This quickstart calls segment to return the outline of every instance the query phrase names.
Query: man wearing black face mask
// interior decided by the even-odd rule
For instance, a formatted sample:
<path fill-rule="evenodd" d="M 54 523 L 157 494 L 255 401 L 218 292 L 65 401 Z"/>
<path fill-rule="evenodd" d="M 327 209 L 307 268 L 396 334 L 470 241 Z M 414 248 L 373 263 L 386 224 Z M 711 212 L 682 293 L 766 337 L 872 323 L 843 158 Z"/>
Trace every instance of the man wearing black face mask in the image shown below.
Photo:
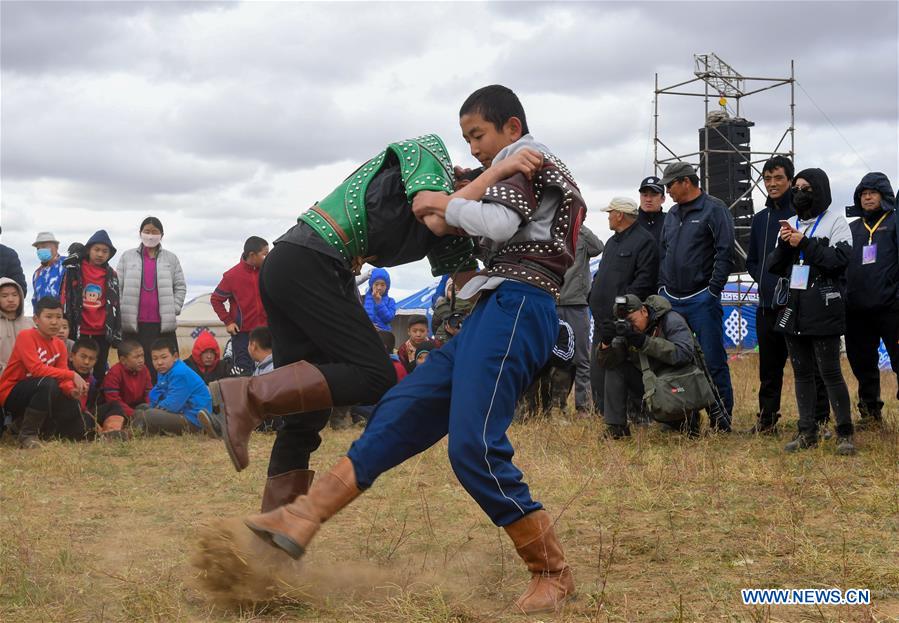
<path fill-rule="evenodd" d="M 881 424 L 883 404 L 880 393 L 880 374 L 878 366 L 878 346 L 881 338 L 886 346 L 893 370 L 899 377 L 899 235 L 895 213 L 895 196 L 889 180 L 883 173 L 872 172 L 863 177 L 854 194 L 854 205 L 847 209 L 847 216 L 861 216 L 850 225 L 853 239 L 852 255 L 847 272 L 848 289 L 847 300 L 846 352 L 853 372 L 859 382 L 858 395 L 861 418 L 858 423 L 859 428 L 877 427 Z"/>
<path fill-rule="evenodd" d="M 840 212 L 828 209 L 831 202 L 829 181 L 825 172 L 819 169 L 806 169 L 795 176 L 793 188 L 793 206 L 797 213 L 795 218 L 781 220 L 778 245 L 767 259 L 771 271 L 789 280 L 789 291 L 786 303 L 777 317 L 776 330 L 785 334 L 794 371 L 799 420 L 797 437 L 785 446 L 786 451 L 793 452 L 814 446 L 818 441 L 818 428 L 815 416 L 816 395 L 814 377 L 816 367 L 820 371 L 837 424 L 837 454 L 855 454 L 849 395 L 840 366 L 840 338 L 845 328 L 844 311 L 845 275 L 852 249 L 852 239 L 848 224 Z"/>
<path fill-rule="evenodd" d="M 774 295 L 778 277 L 769 271 L 767 257 L 774 249 L 779 238 L 780 222 L 795 217 L 792 201 L 793 194 L 791 186 L 794 170 L 792 161 L 784 156 L 775 156 L 764 164 L 762 172 L 763 181 L 768 194 L 765 208 L 753 216 L 746 264 L 747 270 L 758 285 L 759 301 L 756 314 L 756 327 L 759 355 L 759 409 L 756 423 L 747 433 L 752 434 L 776 434 L 780 408 L 783 382 L 783 372 L 788 356 L 787 345 L 783 334 L 775 331 L 775 323 L 779 310 L 775 304 Z M 830 415 L 826 391 L 820 376 L 816 371 L 815 377 L 817 398 L 816 407 L 816 418 L 822 427 Z"/>

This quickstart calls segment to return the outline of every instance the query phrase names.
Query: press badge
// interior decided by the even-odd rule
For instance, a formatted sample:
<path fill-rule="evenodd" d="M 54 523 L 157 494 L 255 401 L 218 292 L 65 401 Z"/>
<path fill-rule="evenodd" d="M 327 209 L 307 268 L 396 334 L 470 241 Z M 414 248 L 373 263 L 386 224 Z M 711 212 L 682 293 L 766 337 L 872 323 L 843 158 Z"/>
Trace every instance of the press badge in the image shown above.
<path fill-rule="evenodd" d="M 790 289 L 803 290 L 808 289 L 809 271 L 810 267 L 807 265 L 794 265 L 792 268 L 790 283 Z"/>
<path fill-rule="evenodd" d="M 865 265 L 872 264 L 876 262 L 877 251 L 877 247 L 876 243 L 863 246 L 863 251 L 862 264 Z"/>

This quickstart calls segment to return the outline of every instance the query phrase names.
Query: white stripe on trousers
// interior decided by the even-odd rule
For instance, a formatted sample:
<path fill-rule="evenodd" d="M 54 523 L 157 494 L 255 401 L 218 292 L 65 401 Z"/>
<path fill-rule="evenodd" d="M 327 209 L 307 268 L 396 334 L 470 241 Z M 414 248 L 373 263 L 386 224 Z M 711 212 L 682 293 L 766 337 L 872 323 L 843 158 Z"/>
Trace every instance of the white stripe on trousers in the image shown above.
<path fill-rule="evenodd" d="M 484 460 L 487 465 L 488 471 L 495 481 L 502 496 L 512 502 L 519 510 L 523 517 L 525 513 L 522 508 L 516 501 L 505 494 L 498 480 L 493 472 L 488 459 L 489 449 L 486 439 L 487 424 L 492 411 L 499 383 L 503 370 L 505 362 L 511 349 L 512 342 L 514 339 L 520 314 L 527 296 L 523 297 L 516 315 L 507 349 L 502 360 L 497 377 L 492 397 L 485 418 L 482 439 L 485 449 Z"/>

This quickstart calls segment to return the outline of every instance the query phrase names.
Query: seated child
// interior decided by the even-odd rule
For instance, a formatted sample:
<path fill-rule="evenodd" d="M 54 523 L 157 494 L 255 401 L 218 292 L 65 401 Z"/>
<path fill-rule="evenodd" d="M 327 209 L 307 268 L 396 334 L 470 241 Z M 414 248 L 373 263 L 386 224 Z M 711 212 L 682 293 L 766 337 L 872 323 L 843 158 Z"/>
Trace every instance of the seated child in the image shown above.
<path fill-rule="evenodd" d="M 158 374 L 157 383 L 149 393 L 149 405 L 136 408 L 131 426 L 148 434 L 167 434 L 180 435 L 186 433 L 199 433 L 202 429 L 198 417 L 201 412 L 211 412 L 211 396 L 204 381 L 179 358 L 177 348 L 172 340 L 160 338 L 153 342 L 151 349 L 152 363 Z"/>
<path fill-rule="evenodd" d="M 398 358 L 403 364 L 409 373 L 414 368 L 415 352 L 418 346 L 428 340 L 428 319 L 423 315 L 415 315 L 410 317 L 408 328 L 407 327 L 408 340 L 401 345 L 397 351 Z"/>
<path fill-rule="evenodd" d="M 272 338 L 271 333 L 267 326 L 260 326 L 253 329 L 249 334 L 248 352 L 254 363 L 253 377 L 259 376 L 269 373 L 274 369 L 272 351 Z M 281 428 L 283 421 L 282 417 L 277 416 L 265 420 L 255 429 L 260 432 L 277 431 Z M 211 436 L 220 436 L 216 434 Z"/>
<path fill-rule="evenodd" d="M 97 401 L 97 389 L 95 380 L 92 373 L 97 360 L 100 348 L 95 339 L 83 336 L 74 342 L 69 360 L 70 368 L 80 375 L 88 385 L 88 392 L 82 395 L 79 401 L 83 412 L 93 412 Z"/>
<path fill-rule="evenodd" d="M 272 337 L 268 326 L 259 326 L 250 331 L 248 338 L 248 344 L 247 351 L 254 363 L 253 377 L 269 373 L 274 369 L 272 353 Z M 200 421 L 207 436 L 217 439 L 221 439 L 221 418 L 211 412 L 207 417 L 200 415 Z M 280 430 L 283 421 L 281 416 L 263 420 L 254 430 L 262 432 Z"/>
<path fill-rule="evenodd" d="M 144 348 L 135 340 L 124 340 L 117 348 L 119 362 L 110 368 L 103 382 L 102 391 L 106 402 L 101 406 L 98 413 L 98 422 L 101 426 L 101 433 L 109 433 L 122 430 L 126 420 L 130 421 L 134 414 L 134 409 L 149 402 L 149 393 L 152 388 L 151 374 L 145 364 Z"/>
<path fill-rule="evenodd" d="M 208 385 L 211 382 L 229 376 L 227 364 L 221 358 L 221 350 L 215 337 L 211 332 L 204 330 L 197 337 L 194 343 L 191 356 L 185 363 L 192 370 Z"/>
<path fill-rule="evenodd" d="M 4 369 L 12 353 L 17 335 L 24 330 L 34 326 L 31 320 L 24 316 L 24 296 L 21 286 L 11 278 L 3 277 L 0 281 L 0 373 Z"/>
<path fill-rule="evenodd" d="M 390 358 L 397 376 L 397 383 L 406 377 L 408 373 L 405 367 L 396 353 L 395 345 L 396 339 L 393 333 L 389 331 L 379 331 L 379 336 Z"/>
<path fill-rule="evenodd" d="M 253 329 L 249 335 L 249 340 L 248 351 L 255 364 L 254 370 L 252 376 L 258 376 L 271 372 L 274 368 L 272 354 L 272 338 L 271 333 L 267 326 L 261 326 Z"/>
<path fill-rule="evenodd" d="M 436 350 L 439 346 L 433 341 L 425 341 L 417 346 L 415 352 L 415 358 L 413 368 L 421 365 L 426 361 L 432 350 Z"/>
<path fill-rule="evenodd" d="M 18 446 L 24 449 L 41 448 L 39 440 L 59 437 L 76 440 L 83 439 L 94 432 L 94 421 L 87 422 L 83 416 L 79 400 L 88 393 L 89 385 L 79 374 L 67 367 L 67 353 L 64 343 L 57 336 L 63 312 L 59 300 L 45 296 L 36 303 L 35 328 L 21 331 L 16 340 L 12 354 L 0 378 L 0 403 L 11 416 L 13 426 L 18 432 Z"/>
<path fill-rule="evenodd" d="M 60 323 L 60 328 L 59 332 L 57 336 L 65 342 L 68 352 L 71 354 L 74 344 L 74 340 L 70 338 L 70 332 L 68 320 L 64 317 L 63 317 Z"/>

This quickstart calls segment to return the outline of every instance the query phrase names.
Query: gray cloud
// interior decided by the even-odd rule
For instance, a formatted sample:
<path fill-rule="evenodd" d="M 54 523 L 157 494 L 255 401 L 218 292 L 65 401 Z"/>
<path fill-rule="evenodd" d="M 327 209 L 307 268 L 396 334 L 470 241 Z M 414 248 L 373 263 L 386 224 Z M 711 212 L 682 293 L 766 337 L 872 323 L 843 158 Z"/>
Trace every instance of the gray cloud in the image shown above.
<path fill-rule="evenodd" d="M 797 89 L 797 165 L 822 167 L 830 173 L 837 204 L 849 196 L 869 164 L 897 181 L 897 6 L 894 2 L 840 3 L 802 2 L 726 3 L 491 3 L 487 4 L 351 3 L 18 3 L 0 2 L 3 102 L 0 110 L 3 241 L 19 249 L 33 270 L 30 244 L 37 229 L 53 228 L 64 241 L 82 239 L 104 226 L 122 249 L 136 243 L 136 226 L 146 214 L 158 214 L 166 224 L 166 245 L 180 256 L 194 293 L 216 283 L 222 271 L 234 263 L 247 234 L 274 239 L 294 222 L 298 214 L 389 141 L 428 132 L 442 134 L 456 162 L 472 165 L 457 125 L 458 106 L 471 89 L 497 81 L 519 92 L 535 134 L 567 162 L 579 179 L 590 209 L 588 224 L 607 235 L 600 207 L 613 195 L 634 193 L 635 182 L 652 171 L 652 101 L 654 72 L 665 85 L 692 77 L 692 53 L 714 51 L 745 74 L 785 74 L 793 57 L 801 84 L 830 120 Z M 695 151 L 702 119 L 702 101 L 663 98 L 659 135 L 678 152 Z M 755 122 L 753 148 L 769 150 L 788 121 L 787 90 L 746 98 L 744 114 Z M 397 291 L 409 291 L 430 281 L 425 263 L 395 269 Z"/>

